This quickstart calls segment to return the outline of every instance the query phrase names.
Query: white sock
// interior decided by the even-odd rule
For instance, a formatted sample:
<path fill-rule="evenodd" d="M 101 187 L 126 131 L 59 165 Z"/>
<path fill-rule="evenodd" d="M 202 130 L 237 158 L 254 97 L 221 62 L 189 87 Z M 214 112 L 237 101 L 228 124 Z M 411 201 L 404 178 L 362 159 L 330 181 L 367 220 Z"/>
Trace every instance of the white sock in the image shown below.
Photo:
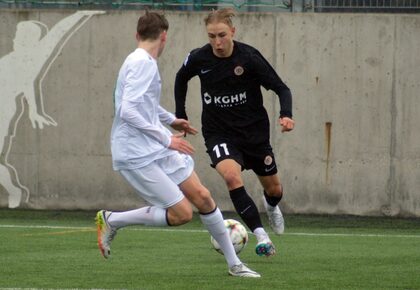
<path fill-rule="evenodd" d="M 267 203 L 266 208 L 266 209 L 270 211 L 274 211 L 277 206 L 274 206 L 274 207 Z"/>
<path fill-rule="evenodd" d="M 253 232 L 256 237 L 258 242 L 260 242 L 265 239 L 268 238 L 268 234 L 267 233 L 264 229 L 265 228 L 260 227 L 258 228 L 256 228 Z"/>
<path fill-rule="evenodd" d="M 122 212 L 112 212 L 108 219 L 108 223 L 113 227 L 117 229 L 127 226 L 134 225 L 139 225 L 156 226 L 154 227 L 163 226 L 168 226 L 166 218 L 166 209 L 161 208 L 153 206 L 145 207 L 133 210 Z"/>
<path fill-rule="evenodd" d="M 241 262 L 237 256 L 235 252 L 234 248 L 230 239 L 226 228 L 224 224 L 224 220 L 222 214 L 217 207 L 214 212 L 205 215 L 201 214 L 200 215 L 201 220 L 214 239 L 218 242 L 224 254 L 224 256 L 227 262 L 229 267 L 236 265 L 241 264 Z"/>

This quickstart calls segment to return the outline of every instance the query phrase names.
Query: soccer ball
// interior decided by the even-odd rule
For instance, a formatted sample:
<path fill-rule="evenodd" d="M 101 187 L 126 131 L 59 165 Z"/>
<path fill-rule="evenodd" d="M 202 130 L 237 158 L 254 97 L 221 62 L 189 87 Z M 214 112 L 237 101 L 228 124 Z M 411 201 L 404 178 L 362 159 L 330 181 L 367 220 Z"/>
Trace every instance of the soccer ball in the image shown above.
<path fill-rule="evenodd" d="M 248 241 L 248 235 L 247 231 L 243 225 L 240 222 L 233 219 L 225 219 L 224 223 L 227 229 L 236 253 L 238 254 L 243 250 L 246 245 Z M 217 241 L 212 237 L 211 238 L 211 243 L 213 247 L 218 253 L 223 254 L 223 253 Z"/>

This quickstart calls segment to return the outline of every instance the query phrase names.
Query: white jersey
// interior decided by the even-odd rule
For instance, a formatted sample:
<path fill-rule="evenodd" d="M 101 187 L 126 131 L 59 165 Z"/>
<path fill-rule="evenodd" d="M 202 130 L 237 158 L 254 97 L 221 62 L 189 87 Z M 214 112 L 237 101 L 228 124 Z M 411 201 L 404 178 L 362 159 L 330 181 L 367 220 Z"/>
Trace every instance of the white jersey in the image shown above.
<path fill-rule="evenodd" d="M 164 109 L 160 106 L 161 84 L 161 80 L 156 60 L 152 57 L 143 49 L 138 48 L 127 57 L 120 70 L 117 81 L 114 98 L 115 106 L 115 115 L 111 133 L 111 146 L 113 165 L 114 170 L 129 169 L 133 169 L 143 167 L 158 159 L 177 153 L 177 151 L 169 149 L 172 133 L 161 123 L 170 124 L 175 120 L 175 116 Z"/>

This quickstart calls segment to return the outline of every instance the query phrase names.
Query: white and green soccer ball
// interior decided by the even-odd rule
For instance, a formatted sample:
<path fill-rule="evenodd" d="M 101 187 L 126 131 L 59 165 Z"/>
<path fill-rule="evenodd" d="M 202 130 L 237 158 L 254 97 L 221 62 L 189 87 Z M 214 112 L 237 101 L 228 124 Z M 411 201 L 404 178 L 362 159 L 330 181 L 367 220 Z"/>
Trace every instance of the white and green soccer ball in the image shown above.
<path fill-rule="evenodd" d="M 226 219 L 225 218 L 224 223 L 227 229 L 236 253 L 238 254 L 243 250 L 247 243 L 249 238 L 248 239 L 248 234 L 246 229 L 239 221 L 232 219 Z M 218 253 L 223 254 L 223 253 L 217 241 L 212 237 L 211 238 L 211 243 L 213 247 Z"/>

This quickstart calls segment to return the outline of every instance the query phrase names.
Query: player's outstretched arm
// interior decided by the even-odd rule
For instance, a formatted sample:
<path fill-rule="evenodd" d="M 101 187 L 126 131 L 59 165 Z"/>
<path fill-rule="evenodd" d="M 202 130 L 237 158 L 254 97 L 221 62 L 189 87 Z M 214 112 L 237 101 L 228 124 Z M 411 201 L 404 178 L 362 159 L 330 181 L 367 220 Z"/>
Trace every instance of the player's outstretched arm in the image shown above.
<path fill-rule="evenodd" d="M 184 119 L 175 119 L 170 125 L 172 128 L 176 130 L 185 133 L 183 134 L 187 134 L 196 135 L 198 132 L 199 131 L 195 128 L 191 126 L 189 121 Z"/>

